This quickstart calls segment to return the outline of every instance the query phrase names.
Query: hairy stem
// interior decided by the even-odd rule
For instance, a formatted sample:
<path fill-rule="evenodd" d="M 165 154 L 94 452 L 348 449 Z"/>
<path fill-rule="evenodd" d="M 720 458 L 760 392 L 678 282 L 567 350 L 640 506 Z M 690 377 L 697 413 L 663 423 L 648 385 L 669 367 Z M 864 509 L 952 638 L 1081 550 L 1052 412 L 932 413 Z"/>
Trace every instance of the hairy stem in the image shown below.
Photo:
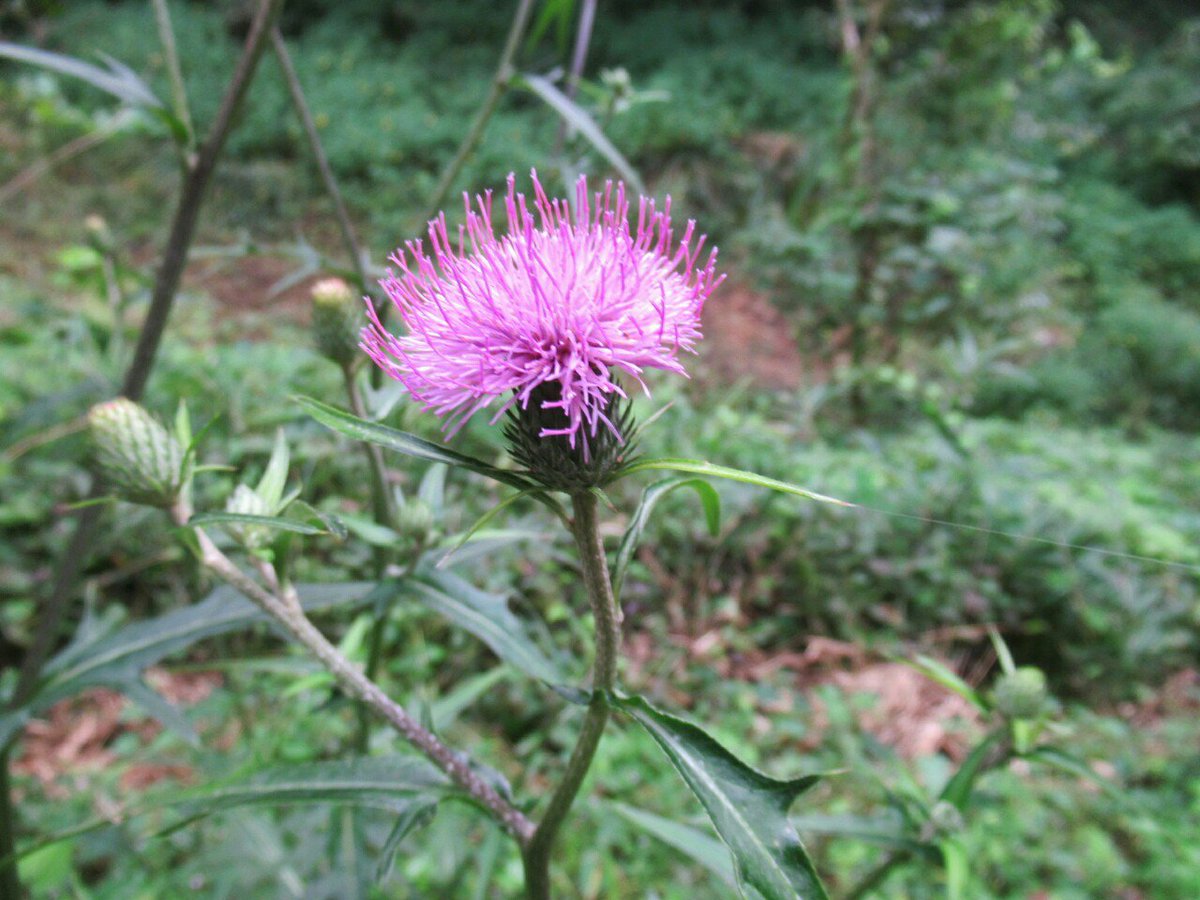
<path fill-rule="evenodd" d="M 294 589 L 285 585 L 269 590 L 237 567 L 212 541 L 201 528 L 193 528 L 199 545 L 201 563 L 215 575 L 241 592 L 281 624 L 289 634 L 306 648 L 320 661 L 349 696 L 366 704 L 387 721 L 398 734 L 410 743 L 447 774 L 468 796 L 494 815 L 504 828 L 524 847 L 532 836 L 533 824 L 475 771 L 465 754 L 454 751 L 423 726 L 346 658 L 312 623 L 304 613 Z M 182 503 L 171 512 L 177 524 L 184 525 L 190 517 L 190 510 Z M 271 583 L 278 586 L 278 581 L 272 577 Z"/>
<path fill-rule="evenodd" d="M 549 866 L 554 842 L 590 767 L 609 717 L 608 696 L 615 684 L 620 635 L 618 616 L 597 516 L 598 501 L 594 493 L 584 492 L 572 496 L 574 516 L 572 531 L 579 552 L 584 582 L 594 617 L 596 646 L 593 673 L 593 692 L 576 745 L 566 765 L 562 781 L 552 796 L 532 839 L 525 848 L 524 861 L 527 896 L 532 900 L 547 900 L 551 896 Z"/>
<path fill-rule="evenodd" d="M 440 208 L 455 180 L 480 141 L 487 125 L 500 99 L 509 86 L 513 73 L 513 61 L 526 30 L 534 0 L 519 0 L 518 4 L 497 69 L 490 84 L 489 91 L 454 156 L 444 169 L 431 197 L 425 220 L 431 219 Z"/>

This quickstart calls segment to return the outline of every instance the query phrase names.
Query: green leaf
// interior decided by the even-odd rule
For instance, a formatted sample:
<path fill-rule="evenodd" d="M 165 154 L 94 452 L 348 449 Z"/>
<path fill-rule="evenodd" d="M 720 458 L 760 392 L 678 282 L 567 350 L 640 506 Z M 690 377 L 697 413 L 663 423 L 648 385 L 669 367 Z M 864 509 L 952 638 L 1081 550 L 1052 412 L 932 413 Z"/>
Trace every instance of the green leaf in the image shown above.
<path fill-rule="evenodd" d="M 714 488 L 701 478 L 673 477 L 656 483 L 646 488 L 631 518 L 623 536 L 615 560 L 612 575 L 614 597 L 619 601 L 626 571 L 653 509 L 657 502 L 677 488 L 688 487 L 696 492 L 703 507 L 709 532 L 715 537 L 719 531 L 720 511 L 720 497 Z"/>
<path fill-rule="evenodd" d="M 394 756 L 331 760 L 274 768 L 256 773 L 247 778 L 204 788 L 172 801 L 172 805 L 181 806 L 188 816 L 207 815 L 233 808 L 252 806 L 272 806 L 301 803 L 327 803 L 384 809 L 399 813 L 405 812 L 414 800 L 438 799 L 457 793 L 446 776 L 425 758 L 414 756 Z"/>
<path fill-rule="evenodd" d="M 316 535 L 329 533 L 327 529 L 291 519 L 273 516 L 262 516 L 242 513 L 222 512 L 212 512 L 193 515 L 186 524 L 191 527 L 201 527 L 209 525 L 234 523 L 239 524 L 259 525 L 273 529 L 308 535 Z"/>
<path fill-rule="evenodd" d="M 140 77 L 127 67 L 110 57 L 105 58 L 108 68 L 102 68 L 74 57 L 8 42 L 0 41 L 0 56 L 35 65 L 62 74 L 80 79 L 130 105 L 155 110 L 165 109 L 164 105 Z"/>
<path fill-rule="evenodd" d="M 923 851 L 927 846 L 906 834 L 899 817 L 883 816 L 872 818 L 850 815 L 835 815 L 809 814 L 791 817 L 792 824 L 800 832 L 844 837 L 913 852 Z"/>
<path fill-rule="evenodd" d="M 356 440 L 371 442 L 407 455 L 433 462 L 464 468 L 522 490 L 537 489 L 536 485 L 520 474 L 499 469 L 481 460 L 451 450 L 411 434 L 359 418 L 349 413 L 307 397 L 295 398 L 312 418 L 329 428 Z"/>
<path fill-rule="evenodd" d="M 559 684 L 567 681 L 562 673 L 533 640 L 524 623 L 509 609 L 506 597 L 480 590 L 461 578 L 450 573 L 441 572 L 430 575 L 419 575 L 404 582 L 400 588 L 454 624 L 463 628 L 483 641 L 499 658 L 531 676 L 549 684 Z"/>
<path fill-rule="evenodd" d="M 437 802 L 418 798 L 413 798 L 399 814 L 380 852 L 375 871 L 375 882 L 381 883 L 387 880 L 390 876 L 400 844 L 409 833 L 426 825 L 432 820 L 436 812 Z"/>
<path fill-rule="evenodd" d="M 989 714 L 989 705 L 980 694 L 941 662 L 925 655 L 918 654 L 914 659 L 910 660 L 897 657 L 898 661 L 916 670 L 931 680 L 964 698 L 982 713 Z"/>
<path fill-rule="evenodd" d="M 143 690 L 141 675 L 147 667 L 206 638 L 243 629 L 269 620 L 267 615 L 231 587 L 221 586 L 202 602 L 106 633 L 90 634 L 84 639 L 75 641 L 47 662 L 37 689 L 24 706 L 0 715 L 0 746 L 4 746 L 33 714 L 88 687 L 105 686 L 138 694 Z M 355 601 L 362 603 L 373 602 L 376 590 L 395 590 L 390 583 L 377 586 L 367 581 L 326 585 L 298 585 L 297 590 L 306 611 L 313 612 Z"/>
<path fill-rule="evenodd" d="M 960 811 L 964 810 L 977 780 L 983 773 L 991 762 L 995 748 L 1003 741 L 1005 734 L 1003 728 L 989 733 L 971 752 L 948 781 L 939 795 L 939 799 L 951 803 Z"/>
<path fill-rule="evenodd" d="M 969 858 L 965 847 L 958 840 L 948 839 L 940 844 L 945 868 L 947 900 L 960 900 L 967 896 L 966 889 L 969 876 Z"/>
<path fill-rule="evenodd" d="M 278 428 L 273 449 L 266 468 L 255 492 L 264 500 L 268 508 L 277 513 L 283 506 L 281 502 L 287 479 L 290 456 L 285 434 L 282 428 Z"/>
<path fill-rule="evenodd" d="M 442 568 L 446 566 L 457 551 L 461 548 L 503 511 L 516 502 L 539 492 L 535 491 L 524 490 L 511 495 L 502 500 L 485 513 L 478 519 L 464 532 L 454 537 L 450 547 L 436 564 L 436 568 Z"/>
<path fill-rule="evenodd" d="M 661 457 L 657 458 L 637 458 L 614 473 L 613 479 L 648 470 L 663 470 L 684 472 L 704 476 L 717 477 L 750 484 L 773 490 L 843 507 L 854 508 L 855 504 L 815 492 L 791 483 L 781 481 L 754 473 L 722 466 L 695 459 Z"/>
<path fill-rule="evenodd" d="M 790 900 L 828 897 L 788 815 L 788 810 L 796 798 L 814 784 L 821 776 L 808 776 L 787 781 L 775 780 L 745 765 L 698 726 L 656 710 L 642 697 L 614 697 L 611 702 L 646 728 L 703 805 L 720 836 L 732 852 L 740 887 L 756 889 L 766 900 Z"/>
<path fill-rule="evenodd" d="M 515 81 L 525 86 L 549 106 L 569 125 L 577 131 L 617 170 L 628 185 L 639 194 L 647 193 L 639 174 L 607 137 L 592 117 L 581 107 L 569 98 L 549 80 L 536 74 L 525 73 Z"/>
<path fill-rule="evenodd" d="M 615 803 L 611 806 L 626 819 L 655 837 L 678 850 L 707 869 L 731 887 L 736 887 L 736 875 L 728 848 L 719 841 L 694 828 L 624 804 Z"/>
<path fill-rule="evenodd" d="M 498 666 L 490 670 L 467 679 L 430 705 L 429 716 L 434 732 L 442 732 L 454 722 L 464 710 L 490 691 L 499 683 L 512 675 L 512 669 L 506 666 Z"/>
<path fill-rule="evenodd" d="M 990 623 L 987 628 L 988 633 L 1002 671 L 1006 675 L 1012 675 L 1016 670 L 1016 666 L 1010 650 L 997 629 Z"/>

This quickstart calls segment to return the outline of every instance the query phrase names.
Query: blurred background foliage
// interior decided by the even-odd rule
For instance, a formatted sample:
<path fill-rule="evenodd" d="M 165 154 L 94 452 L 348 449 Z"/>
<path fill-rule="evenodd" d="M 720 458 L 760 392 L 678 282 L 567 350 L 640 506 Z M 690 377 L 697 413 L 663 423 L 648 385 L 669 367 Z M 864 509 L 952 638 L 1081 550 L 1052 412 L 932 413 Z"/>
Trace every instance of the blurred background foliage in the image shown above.
<path fill-rule="evenodd" d="M 689 385 L 656 387 L 655 404 L 673 403 L 644 439 L 647 452 L 697 456 L 782 477 L 869 508 L 841 511 L 727 485 L 721 538 L 703 536 L 684 497 L 664 500 L 626 586 L 628 681 L 718 725 L 723 741 L 782 772 L 843 768 L 805 807 L 842 817 L 893 808 L 905 792 L 935 792 L 977 721 L 893 707 L 867 676 L 893 656 L 932 652 L 984 687 L 993 675 L 984 623 L 998 625 L 1020 663 L 1041 666 L 1061 704 L 1054 728 L 1120 794 L 1013 766 L 990 775 L 961 834 L 974 857 L 971 897 L 1191 897 L 1200 895 L 1200 684 L 1200 19 L 1183 0 L 892 0 L 871 33 L 872 0 L 845 5 L 767 0 L 612 2 L 601 5 L 580 99 L 657 195 L 668 194 L 719 243 L 730 281 L 710 302 L 707 343 Z M 69 533 L 66 508 L 87 490 L 81 415 L 114 391 L 143 308 L 178 172 L 149 121 L 120 120 L 111 100 L 80 83 L 5 63 L 0 70 L 0 385 L 0 656 L 10 675 L 29 640 L 34 606 Z M 364 514 L 366 465 L 287 401 L 294 392 L 340 400 L 338 372 L 308 348 L 302 262 L 318 249 L 337 256 L 336 232 L 276 66 L 268 59 L 232 136 L 147 404 L 164 415 L 187 396 L 212 461 L 261 468 L 282 425 L 310 503 L 345 515 Z M 377 262 L 416 231 L 423 205 L 485 93 L 511 15 L 510 4 L 292 0 L 282 21 L 328 154 Z M 301 664 L 262 632 L 212 639 L 167 667 L 176 679 L 214 672 L 217 683 L 189 712 L 207 738 L 202 750 L 148 728 L 126 707 L 81 758 L 39 768 L 38 740 L 27 737 L 21 814 L 32 833 L 61 831 L 128 797 L 170 792 L 180 779 L 332 754 L 352 730 L 351 710 L 323 685 L 293 684 Z M 127 828 L 86 835 L 25 860 L 26 880 L 45 896 L 344 895 L 347 862 L 327 811 L 228 813 L 156 841 Z M 678 817 L 697 816 L 634 733 L 611 733 L 592 779 L 604 792 L 579 807 L 591 840 L 563 848 L 580 895 L 696 897 L 725 896 L 701 870 L 612 811 L 622 802 Z M 86 608 L 110 621 L 142 618 L 187 604 L 206 588 L 150 513 L 120 506 L 84 580 Z M 101 51 L 129 65 L 166 97 L 167 75 L 144 2 L 2 0 L 3 35 L 92 60 Z M 507 896 L 519 882 L 519 862 L 476 821 L 452 810 L 406 841 L 386 896 Z M 504 679 L 463 706 L 448 729 L 511 775 L 517 758 L 539 773 L 571 738 L 573 713 L 533 688 Z M 454 190 L 498 188 L 508 172 L 606 171 L 577 141 L 556 157 L 557 120 L 530 92 L 507 95 Z M 427 704 L 495 661 L 470 639 L 402 605 L 389 620 L 386 684 Z M 510 593 L 560 639 L 581 646 L 573 572 L 562 547 L 535 543 L 495 555 L 473 569 L 475 582 Z M 171 3 L 186 81 L 200 129 L 214 113 L 249 19 L 242 2 Z M 887 852 L 829 825 L 799 823 L 836 895 L 842 895 Z M 569 60 L 575 4 L 546 0 L 519 57 L 522 71 L 547 72 Z M 366 578 L 369 547 L 310 543 L 298 579 Z M 451 477 L 445 515 L 464 526 L 498 497 L 481 482 Z M 889 880 L 884 896 L 936 897 L 945 889 L 918 868 Z M 59 148 L 108 128 L 112 136 L 30 178 Z M 458 441 L 474 453 L 497 456 L 496 433 L 473 424 Z M 934 728 L 941 740 L 915 748 L 878 725 L 881 715 L 902 733 Z M 219 506 L 235 478 L 211 473 L 199 505 Z M 434 420 L 402 404 L 392 419 L 435 438 Z M 394 459 L 397 483 L 411 490 L 423 472 Z M 845 44 L 847 9 L 863 42 Z M 57 745 L 79 732 L 65 712 Z M 518 506 L 516 525 L 546 527 Z M 363 825 L 382 844 L 383 819 Z M 327 628 L 354 635 L 346 616 Z"/>

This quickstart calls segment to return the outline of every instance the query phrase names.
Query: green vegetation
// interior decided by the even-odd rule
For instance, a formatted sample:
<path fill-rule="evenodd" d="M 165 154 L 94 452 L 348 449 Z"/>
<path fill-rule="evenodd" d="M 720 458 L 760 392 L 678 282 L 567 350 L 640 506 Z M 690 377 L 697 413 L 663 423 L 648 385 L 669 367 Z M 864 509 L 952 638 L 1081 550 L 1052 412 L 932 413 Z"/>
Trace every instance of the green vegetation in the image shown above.
<path fill-rule="evenodd" d="M 729 283 L 710 300 L 712 353 L 702 343 L 693 381 L 635 401 L 640 420 L 671 404 L 639 440 L 645 455 L 696 457 L 790 481 L 858 505 L 844 509 L 722 481 L 720 536 L 705 532 L 695 494 L 675 491 L 658 505 L 624 579 L 625 689 L 686 712 L 739 757 L 777 777 L 833 771 L 793 807 L 792 817 L 833 897 L 849 896 L 890 855 L 898 858 L 874 897 L 1200 896 L 1200 106 L 1200 23 L 1181 2 L 857 2 L 860 57 L 843 45 L 838 3 L 602 3 L 579 101 L 658 197 L 666 193 L 720 245 Z M 517 896 L 523 881 L 518 850 L 469 805 L 448 803 L 389 848 L 396 811 L 321 804 L 228 809 L 190 823 L 179 797 L 282 765 L 336 760 L 356 744 L 357 711 L 317 664 L 256 625 L 210 636 L 154 661 L 176 691 L 198 743 L 136 704 L 104 713 L 104 694 L 70 698 L 14 745 L 20 846 L 79 829 L 21 859 L 21 877 L 36 897 L 276 896 Z M 37 607 L 71 534 L 67 512 L 89 490 L 85 413 L 117 390 L 146 307 L 174 198 L 177 163 L 152 115 L 119 118 L 114 99 L 79 81 L 0 60 L 0 696 L 7 696 L 38 624 Z M 230 139 L 145 404 L 167 422 L 185 397 L 212 470 L 196 481 L 196 509 L 221 509 L 238 482 L 257 483 L 282 427 L 306 503 L 347 523 L 351 538 L 309 537 L 291 575 L 300 584 L 375 580 L 368 458 L 303 413 L 295 394 L 344 404 L 340 371 L 311 348 L 304 284 L 346 257 L 278 68 L 268 54 Z M 326 151 L 377 267 L 415 228 L 440 173 L 486 93 L 512 12 L 505 3 L 289 2 L 282 22 Z M 379 680 L 392 695 L 529 797 L 555 783 L 583 711 L 518 673 L 472 636 L 409 598 L 385 607 Z M 717 898 L 733 892 L 716 833 L 648 737 L 628 720 L 608 730 L 555 858 L 563 896 Z M 68 623 L 80 640 L 192 606 L 218 588 L 156 512 L 120 503 L 107 509 Z M 582 685 L 592 647 L 577 566 L 543 507 L 517 501 L 490 524 L 508 536 L 456 563 L 456 575 L 509 599 L 540 647 Z M 27 29 L 18 40 L 94 61 L 102 51 L 138 72 L 161 98 L 172 91 L 146 3 L 76 0 L 64 5 L 0 2 L 0 22 Z M 575 135 L 557 156 L 558 119 L 530 90 L 508 92 L 453 189 L 482 192 L 534 166 L 557 188 L 576 171 L 611 174 L 599 152 Z M 990 624 L 1020 665 L 1044 671 L 1050 698 L 1026 720 L 1070 755 L 1000 759 L 949 809 L 944 798 L 967 754 L 1005 721 L 990 705 L 1002 671 Z M 240 3 L 170 3 L 198 133 L 213 119 L 246 29 Z M 456 535 L 508 495 L 489 480 L 389 454 L 386 464 L 405 498 L 436 499 L 431 535 Z M 518 58 L 525 73 L 569 64 L 577 3 L 541 2 Z M 342 605 L 320 613 L 320 626 L 354 663 L 369 665 L 373 607 Z M 394 404 L 386 423 L 440 443 L 437 422 L 388 386 L 367 386 L 370 409 Z M 778 320 L 799 348 L 779 387 L 761 387 L 756 356 Z M 899 664 L 922 655 L 942 661 L 984 698 L 976 704 Z M 472 421 L 453 448 L 508 468 L 497 429 Z M 110 126 L 112 137 L 4 194 L 59 147 Z M 635 506 L 646 477 L 612 491 L 621 519 Z M 369 750 L 395 754 L 400 742 L 377 728 Z M 88 715 L 109 729 L 102 738 L 80 736 Z M 755 301 L 731 314 L 720 307 L 731 296 Z M 52 758 L 77 738 L 75 758 Z"/>

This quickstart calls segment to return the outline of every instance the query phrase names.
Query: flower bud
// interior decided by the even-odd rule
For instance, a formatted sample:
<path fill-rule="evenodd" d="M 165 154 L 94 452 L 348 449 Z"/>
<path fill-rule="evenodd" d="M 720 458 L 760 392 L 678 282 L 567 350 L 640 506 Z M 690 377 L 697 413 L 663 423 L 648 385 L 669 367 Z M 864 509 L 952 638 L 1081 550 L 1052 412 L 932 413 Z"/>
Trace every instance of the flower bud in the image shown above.
<path fill-rule="evenodd" d="M 426 543 L 435 529 L 435 524 L 433 510 L 421 499 L 411 499 L 397 511 L 397 531 L 406 538 L 416 543 Z"/>
<path fill-rule="evenodd" d="M 184 451 L 175 437 L 140 405 L 124 397 L 94 405 L 88 413 L 89 429 L 93 446 L 93 459 L 101 475 L 121 498 L 130 502 L 168 508 L 177 500 L 184 484 Z"/>
<path fill-rule="evenodd" d="M 1038 668 L 1026 666 L 1018 668 L 1010 674 L 1003 675 L 998 681 L 994 689 L 993 698 L 996 709 L 1007 719 L 1034 719 L 1044 710 L 1048 697 L 1047 687 L 1045 675 Z"/>
<path fill-rule="evenodd" d="M 226 512 L 243 515 L 270 516 L 274 511 L 263 497 L 256 491 L 244 484 L 239 484 L 226 502 Z M 232 537 L 248 550 L 257 550 L 267 545 L 271 539 L 271 530 L 263 525 L 235 523 L 227 523 L 225 527 Z"/>
<path fill-rule="evenodd" d="M 314 345 L 321 355 L 343 367 L 348 366 L 360 357 L 359 343 L 361 327 L 365 324 L 361 300 L 356 297 L 345 281 L 339 278 L 328 278 L 317 282 L 312 289 L 312 330 Z"/>

